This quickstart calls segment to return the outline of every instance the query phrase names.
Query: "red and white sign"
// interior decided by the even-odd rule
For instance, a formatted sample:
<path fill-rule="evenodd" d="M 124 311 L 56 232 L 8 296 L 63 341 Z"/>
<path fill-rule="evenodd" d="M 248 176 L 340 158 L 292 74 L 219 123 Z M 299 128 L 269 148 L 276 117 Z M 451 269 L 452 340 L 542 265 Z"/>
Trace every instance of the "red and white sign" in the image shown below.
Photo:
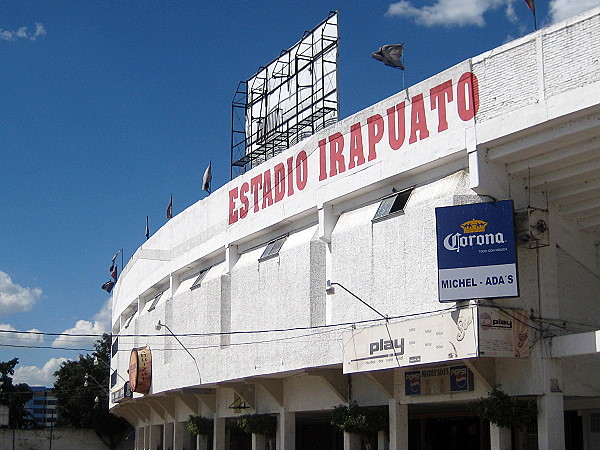
<path fill-rule="evenodd" d="M 379 103 L 371 108 L 371 115 L 351 117 L 328 129 L 328 133 L 321 133 L 299 144 L 296 152 L 285 159 L 275 157 L 238 178 L 228 192 L 228 224 L 232 225 L 291 197 L 297 196 L 305 190 L 310 192 L 322 185 L 359 171 L 378 162 L 397 164 L 419 159 L 412 152 L 424 151 L 420 143 L 458 131 L 472 123 L 479 106 L 479 90 L 476 76 L 461 66 L 449 71 L 452 78 L 444 79 L 449 73 L 441 74 L 439 78 L 441 82 L 421 92 L 406 91 L 393 98 Z M 450 148 L 449 152 L 457 150 Z"/>

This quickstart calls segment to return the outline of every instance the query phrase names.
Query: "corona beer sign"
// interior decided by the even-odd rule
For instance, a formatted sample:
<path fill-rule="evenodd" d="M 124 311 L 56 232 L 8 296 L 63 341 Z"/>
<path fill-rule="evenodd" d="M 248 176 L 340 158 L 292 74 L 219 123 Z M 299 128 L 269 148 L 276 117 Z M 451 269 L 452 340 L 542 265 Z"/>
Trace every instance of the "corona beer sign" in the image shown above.
<path fill-rule="evenodd" d="M 514 238 L 513 207 L 512 200 L 436 208 L 437 249 L 438 253 L 438 289 L 440 302 L 455 301 L 479 298 L 518 297 L 518 285 L 516 263 L 516 250 Z"/>

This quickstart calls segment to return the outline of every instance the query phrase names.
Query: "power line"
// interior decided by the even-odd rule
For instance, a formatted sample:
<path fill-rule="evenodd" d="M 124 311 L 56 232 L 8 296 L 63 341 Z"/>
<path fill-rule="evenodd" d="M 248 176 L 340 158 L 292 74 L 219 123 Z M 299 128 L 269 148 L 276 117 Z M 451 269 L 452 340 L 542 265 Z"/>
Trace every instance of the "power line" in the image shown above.
<path fill-rule="evenodd" d="M 95 349 L 79 348 L 56 347 L 50 346 L 35 346 L 11 344 L 4 344 L 0 343 L 0 347 L 20 348 L 43 349 L 63 350 L 82 351 L 95 351 Z"/>
<path fill-rule="evenodd" d="M 299 331 L 335 329 L 362 324 L 377 323 L 385 320 L 384 319 L 373 319 L 332 324 L 301 327 L 296 327 L 265 329 L 247 330 L 224 331 L 201 333 L 172 333 L 177 337 L 207 337 L 222 336 L 245 335 L 273 333 L 281 333 Z M 0 330 L 0 333 L 10 334 L 46 336 L 77 338 L 81 338 L 85 337 L 94 338 L 101 338 L 105 335 L 112 339 L 117 337 L 122 338 L 154 338 L 164 336 L 157 334 L 125 334 L 113 335 L 108 333 L 96 334 L 53 333 L 34 331 Z M 0 347 L 67 350 L 93 352 L 97 349 L 83 348 L 57 347 L 53 346 L 8 344 L 0 343 Z M 437 310 L 394 316 L 390 316 L 388 320 L 401 319 L 406 319 L 412 317 L 423 316 L 452 311 L 469 307 L 469 306 L 456 308 L 452 307 Z M 494 305 L 488 305 L 494 308 L 503 311 L 517 321 L 522 323 L 532 329 L 541 333 L 545 331 L 533 325 L 527 321 L 524 321 L 510 313 L 509 309 Z M 544 319 L 540 317 L 533 320 L 538 321 L 551 321 L 548 319 Z M 70 342 L 86 342 L 82 340 L 69 339 Z M 294 336 L 290 338 L 295 338 L 305 336 L 311 336 L 310 335 Z M 279 338 L 273 341 L 289 339 L 289 338 Z M 263 341 L 255 341 L 251 343 L 259 343 Z M 8 336 L 6 337 L 10 339 L 15 339 Z M 564 330 L 568 330 L 565 326 Z"/>
<path fill-rule="evenodd" d="M 0 329 L 0 333 L 24 334 L 29 335 L 55 336 L 63 336 L 86 337 L 101 337 L 105 334 L 109 334 L 110 333 L 96 334 L 86 334 L 64 333 L 55 333 L 35 331 L 28 331 L 8 330 L 4 330 Z"/>
<path fill-rule="evenodd" d="M 320 325 L 300 327 L 248 330 L 225 331 L 202 333 L 174 333 L 178 337 L 198 337 L 221 336 L 241 334 L 255 334 L 280 332 L 299 331 L 315 329 L 343 327 L 351 325 L 380 322 L 385 319 L 369 319 L 335 324 Z M 0 333 L 11 334 L 17 334 L 65 337 L 89 337 L 102 338 L 105 334 L 110 337 L 155 337 L 160 335 L 154 334 L 124 334 L 112 335 L 111 333 L 95 334 L 56 333 L 51 333 L 34 331 L 0 330 Z M 421 312 L 395 316 L 391 316 L 387 319 L 399 319 L 427 315 L 454 310 L 456 308 L 451 307 L 432 311 Z"/>

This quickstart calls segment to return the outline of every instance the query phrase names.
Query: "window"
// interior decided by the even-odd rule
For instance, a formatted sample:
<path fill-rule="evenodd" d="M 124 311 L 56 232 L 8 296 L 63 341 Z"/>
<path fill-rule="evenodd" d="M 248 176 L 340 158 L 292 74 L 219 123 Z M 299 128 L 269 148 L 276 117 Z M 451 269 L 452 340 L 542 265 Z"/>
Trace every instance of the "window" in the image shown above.
<path fill-rule="evenodd" d="M 211 268 L 212 266 L 202 270 L 198 273 L 197 277 L 193 283 L 190 288 L 190 290 L 193 290 L 201 286 L 201 284 L 206 275 Z"/>
<path fill-rule="evenodd" d="M 115 357 L 118 351 L 118 337 L 116 337 L 113 341 L 111 347 L 111 357 Z"/>
<path fill-rule="evenodd" d="M 166 289 L 156 295 L 153 299 L 152 303 L 148 309 L 148 312 L 154 310 L 157 304 L 161 298 L 162 296 L 166 291 Z"/>
<path fill-rule="evenodd" d="M 600 413 L 593 413 L 589 415 L 590 419 L 590 432 L 592 433 L 596 433 L 600 432 Z"/>
<path fill-rule="evenodd" d="M 383 198 L 382 199 L 378 209 L 373 219 L 375 221 L 382 219 L 390 215 L 398 213 L 402 213 L 407 202 L 414 188 L 410 188 L 399 192 L 396 192 L 390 195 Z"/>
<path fill-rule="evenodd" d="M 127 320 L 124 326 L 125 328 L 129 328 L 128 327 L 138 311 L 137 308 L 136 308 L 131 315 Z"/>
<path fill-rule="evenodd" d="M 116 385 L 118 381 L 117 376 L 118 378 L 118 374 L 117 371 L 112 372 L 110 379 L 111 387 L 111 388 L 115 386 Z"/>
<path fill-rule="evenodd" d="M 263 261 L 270 258 L 278 255 L 281 248 L 287 237 L 287 234 L 274 240 L 268 243 L 258 261 Z"/>

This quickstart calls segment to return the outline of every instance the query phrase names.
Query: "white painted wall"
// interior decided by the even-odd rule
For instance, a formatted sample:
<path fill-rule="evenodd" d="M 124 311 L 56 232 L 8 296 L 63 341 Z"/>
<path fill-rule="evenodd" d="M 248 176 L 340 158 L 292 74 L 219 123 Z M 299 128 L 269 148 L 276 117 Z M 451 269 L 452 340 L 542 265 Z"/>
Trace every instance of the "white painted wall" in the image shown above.
<path fill-rule="evenodd" d="M 520 39 L 458 65 L 358 113 L 321 132 L 232 181 L 173 218 L 137 250 L 123 272 L 114 291 L 113 332 L 120 332 L 118 355 L 112 365 L 125 378 L 130 348 L 147 344 L 153 349 L 154 374 L 151 393 L 260 375 L 279 374 L 285 378 L 292 411 L 318 409 L 342 403 L 329 389 L 322 389 L 323 380 L 293 375 L 304 368 L 339 365 L 342 361 L 341 328 L 281 331 L 260 334 L 184 335 L 314 326 L 374 319 L 378 316 L 339 288 L 331 298 L 324 295 L 326 278 L 342 284 L 383 313 L 393 316 L 443 309 L 437 301 L 434 207 L 484 200 L 471 189 L 468 152 L 483 151 L 515 133 L 600 104 L 600 48 L 587 34 L 597 36 L 600 22 L 600 10 Z M 567 319 L 599 326 L 597 314 L 590 319 L 589 311 L 599 302 L 597 250 L 593 237 L 574 232 L 571 224 L 549 205 L 552 242 L 557 253 L 559 310 Z M 366 156 L 368 149 L 368 118 L 380 114 L 387 128 L 387 109 L 422 94 L 429 137 L 409 143 L 410 126 L 402 148 L 393 151 L 387 139 L 387 129 L 376 147 L 377 158 L 333 176 L 328 166 L 325 180 L 320 180 L 320 140 L 328 140 L 325 155 L 329 160 L 331 139 L 342 133 L 348 164 L 352 125 L 360 123 Z M 302 151 L 307 153 L 307 187 L 273 204 L 239 217 L 241 187 L 255 177 L 288 162 L 297 163 Z M 539 393 L 540 368 L 524 360 L 497 360 L 498 380 L 510 394 Z M 497 302 L 502 305 L 539 310 L 538 251 L 518 248 L 521 297 Z M 600 382 L 587 376 L 597 370 L 596 363 L 584 364 L 582 358 L 573 367 L 564 361 L 564 392 L 574 395 L 596 394 Z M 475 119 L 461 120 L 457 111 L 458 79 L 472 71 L 479 81 L 479 111 Z M 371 221 L 383 195 L 415 185 L 415 190 L 404 213 L 375 223 Z M 120 316 L 132 305 L 149 299 L 173 277 L 183 287 L 163 297 L 153 312 L 140 311 L 127 330 L 121 328 Z M 439 108 L 431 108 L 431 89 L 449 80 L 454 98 L 447 106 L 448 129 L 439 131 Z M 318 209 L 328 205 L 336 219 L 329 245 L 319 239 Z M 257 261 L 268 241 L 284 233 L 290 233 L 278 257 L 262 262 Z M 190 291 L 185 277 L 214 264 L 200 288 Z M 518 209 L 527 205 L 522 180 L 512 179 L 509 184 Z M 559 44 L 568 37 L 586 49 L 574 51 L 566 59 Z M 159 320 L 168 325 L 190 351 L 197 362 L 164 329 L 158 332 L 153 328 Z M 225 262 L 227 246 L 237 246 L 240 258 L 230 265 Z M 566 82 L 560 74 L 577 69 L 583 73 L 576 83 Z M 238 219 L 229 225 L 231 191 Z M 407 107 L 407 123 L 411 123 L 411 109 Z M 268 410 L 275 407 L 267 402 L 260 407 Z M 531 342 L 539 338 L 532 330 Z M 127 333 L 148 337 L 126 337 Z"/>

